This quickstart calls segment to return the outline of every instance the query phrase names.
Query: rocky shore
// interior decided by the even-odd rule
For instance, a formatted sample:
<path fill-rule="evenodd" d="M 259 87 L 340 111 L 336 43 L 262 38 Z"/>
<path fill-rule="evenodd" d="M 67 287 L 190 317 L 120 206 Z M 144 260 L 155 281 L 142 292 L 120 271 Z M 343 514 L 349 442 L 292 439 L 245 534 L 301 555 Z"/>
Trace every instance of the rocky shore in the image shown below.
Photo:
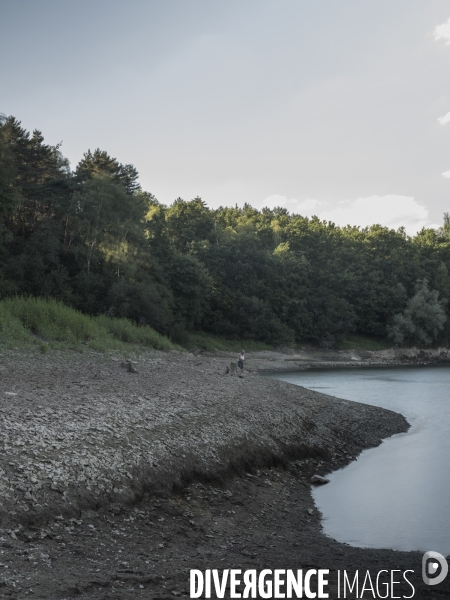
<path fill-rule="evenodd" d="M 312 500 L 309 481 L 313 474 L 322 475 L 353 460 L 363 449 L 380 444 L 383 438 L 407 430 L 408 425 L 402 416 L 379 408 L 349 402 L 259 376 L 257 370 L 272 370 L 270 357 L 248 356 L 249 369 L 243 378 L 224 374 L 230 357 L 153 352 L 130 364 L 119 357 L 69 353 L 38 355 L 11 353 L 0 355 L 0 592 L 4 598 L 161 598 L 188 595 L 188 573 L 192 568 L 245 568 L 414 569 L 419 589 L 421 554 L 357 549 L 335 542 L 322 534 L 319 517 Z M 299 357 L 284 355 L 290 371 Z M 428 587 L 414 597 L 431 598 Z"/>
<path fill-rule="evenodd" d="M 411 348 L 393 348 L 379 351 L 360 350 L 322 351 L 315 349 L 306 349 L 302 351 L 295 351 L 291 349 L 287 349 L 282 352 L 267 351 L 255 353 L 252 357 L 251 368 L 259 372 L 270 372 L 297 371 L 309 369 L 332 368 L 345 368 L 397 366 L 413 365 L 414 366 L 450 362 L 450 350 L 446 348 L 429 349 Z M 230 353 L 223 353 L 224 357 Z"/>

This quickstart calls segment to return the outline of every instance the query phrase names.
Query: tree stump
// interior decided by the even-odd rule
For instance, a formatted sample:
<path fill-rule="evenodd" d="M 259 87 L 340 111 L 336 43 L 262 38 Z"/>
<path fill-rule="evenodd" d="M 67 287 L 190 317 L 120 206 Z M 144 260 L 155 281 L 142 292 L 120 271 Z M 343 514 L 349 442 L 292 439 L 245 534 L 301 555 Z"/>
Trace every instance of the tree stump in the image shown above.
<path fill-rule="evenodd" d="M 128 362 L 127 367 L 128 372 L 137 374 L 138 372 L 134 366 L 132 362 Z"/>
<path fill-rule="evenodd" d="M 128 360 L 126 361 L 121 363 L 121 366 L 126 369 L 127 369 L 128 372 L 133 373 L 138 373 L 132 362 L 133 361 Z"/>

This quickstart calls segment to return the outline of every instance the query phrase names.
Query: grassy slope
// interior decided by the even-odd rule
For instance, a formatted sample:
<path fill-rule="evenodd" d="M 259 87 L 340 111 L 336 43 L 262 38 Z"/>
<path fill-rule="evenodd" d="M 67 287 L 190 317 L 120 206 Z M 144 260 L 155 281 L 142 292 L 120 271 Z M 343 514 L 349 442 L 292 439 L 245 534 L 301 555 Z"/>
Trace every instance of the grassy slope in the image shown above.
<path fill-rule="evenodd" d="M 171 341 L 148 326 L 137 326 L 128 319 L 112 319 L 105 316 L 90 317 L 57 301 L 37 298 L 16 298 L 0 301 L 0 345 L 4 347 L 38 347 L 43 353 L 53 348 L 66 348 L 81 350 L 86 347 L 100 351 L 116 350 L 123 351 L 130 349 L 130 346 L 169 350 L 177 348 Z"/>

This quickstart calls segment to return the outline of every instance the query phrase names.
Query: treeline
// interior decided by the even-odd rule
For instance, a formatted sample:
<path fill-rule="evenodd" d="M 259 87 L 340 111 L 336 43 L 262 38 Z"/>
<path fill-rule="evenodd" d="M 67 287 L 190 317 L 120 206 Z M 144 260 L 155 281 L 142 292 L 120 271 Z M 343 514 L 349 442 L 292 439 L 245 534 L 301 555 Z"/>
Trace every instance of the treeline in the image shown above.
<path fill-rule="evenodd" d="M 250 206 L 210 210 L 200 198 L 188 201 L 178 198 L 170 207 L 159 203 L 153 195 L 141 189 L 135 167 L 120 163 L 102 150 L 87 151 L 73 172 L 58 147 L 46 145 L 40 131 L 28 132 L 11 116 L 0 123 L 0 299 L 15 295 L 54 298 L 88 314 L 130 318 L 138 324 L 147 324 L 181 344 L 190 332 L 199 330 L 225 336 L 259 340 L 274 344 L 308 340 L 328 347 L 351 333 L 383 338 L 389 335 L 395 343 L 447 343 L 450 337 L 446 299 L 450 297 L 450 221 L 447 214 L 440 230 L 424 229 L 411 239 L 402 228 L 396 231 L 377 225 L 368 228 L 348 227 L 288 213 L 284 208 L 256 210 Z"/>

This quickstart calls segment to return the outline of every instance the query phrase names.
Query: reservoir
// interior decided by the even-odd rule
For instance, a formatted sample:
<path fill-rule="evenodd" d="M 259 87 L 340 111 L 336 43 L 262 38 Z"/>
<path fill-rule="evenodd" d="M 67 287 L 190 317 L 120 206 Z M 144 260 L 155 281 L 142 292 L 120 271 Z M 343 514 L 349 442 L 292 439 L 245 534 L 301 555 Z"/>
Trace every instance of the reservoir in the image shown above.
<path fill-rule="evenodd" d="M 403 414 L 411 425 L 409 432 L 388 438 L 378 447 L 364 451 L 356 460 L 346 467 L 328 475 L 331 483 L 313 489 L 314 500 L 323 517 L 324 532 L 335 539 L 353 546 L 405 550 L 437 551 L 445 556 L 450 554 L 450 366 L 428 366 L 422 367 L 367 368 L 304 371 L 294 373 L 272 374 L 274 378 L 340 398 L 383 407 Z"/>

